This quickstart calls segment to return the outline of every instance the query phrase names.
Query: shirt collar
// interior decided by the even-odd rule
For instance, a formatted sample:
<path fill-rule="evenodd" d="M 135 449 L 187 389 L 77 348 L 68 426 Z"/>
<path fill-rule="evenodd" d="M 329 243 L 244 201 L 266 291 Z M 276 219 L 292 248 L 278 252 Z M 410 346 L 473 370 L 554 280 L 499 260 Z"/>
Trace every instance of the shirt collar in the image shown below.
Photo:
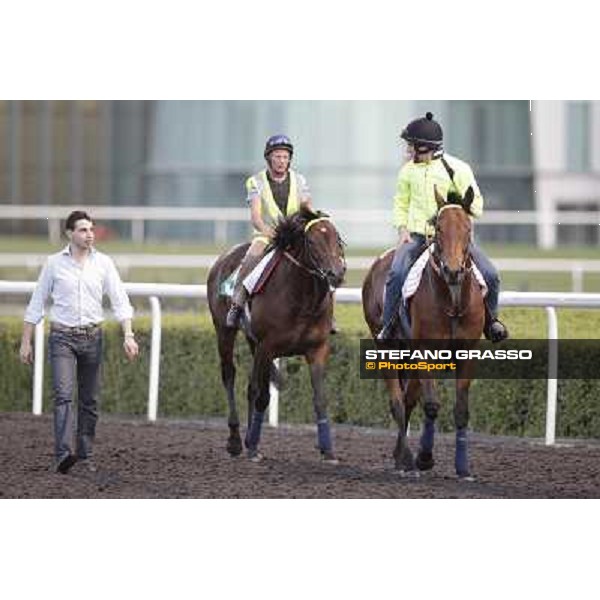
<path fill-rule="evenodd" d="M 64 255 L 70 256 L 71 255 L 70 248 L 70 244 L 66 244 L 68 245 L 62 250 L 61 254 Z M 90 256 L 92 256 L 97 252 L 95 248 L 96 247 L 92 247 L 90 252 Z"/>
<path fill-rule="evenodd" d="M 289 168 L 285 176 L 282 180 L 278 181 L 274 179 L 270 171 L 267 169 L 266 171 L 268 180 L 271 182 L 279 184 L 285 184 L 289 177 Z"/>
<path fill-rule="evenodd" d="M 419 167 L 423 166 L 424 167 L 432 165 L 434 163 L 441 158 L 442 158 L 443 154 L 441 153 L 439 154 L 434 154 L 430 160 L 417 162 L 413 159 L 412 162 L 415 166 Z"/>

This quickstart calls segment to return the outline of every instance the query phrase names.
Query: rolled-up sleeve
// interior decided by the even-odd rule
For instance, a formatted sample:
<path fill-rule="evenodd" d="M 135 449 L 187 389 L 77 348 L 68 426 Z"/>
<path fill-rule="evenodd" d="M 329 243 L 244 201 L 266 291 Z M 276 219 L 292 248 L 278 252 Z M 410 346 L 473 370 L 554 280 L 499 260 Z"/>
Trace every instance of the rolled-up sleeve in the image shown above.
<path fill-rule="evenodd" d="M 260 192 L 256 178 L 253 176 L 247 179 L 245 184 L 246 194 L 246 201 L 249 206 L 252 202 L 255 198 L 260 198 Z"/>
<path fill-rule="evenodd" d="M 106 270 L 105 289 L 110 301 L 112 309 L 117 320 L 120 322 L 124 320 L 133 318 L 133 307 L 132 307 L 122 281 L 114 263 L 108 256 L 106 259 Z"/>
<path fill-rule="evenodd" d="M 32 324 L 36 324 L 45 316 L 45 307 L 52 289 L 52 266 L 49 260 L 47 260 L 39 277 L 35 288 L 25 312 L 24 321 Z"/>

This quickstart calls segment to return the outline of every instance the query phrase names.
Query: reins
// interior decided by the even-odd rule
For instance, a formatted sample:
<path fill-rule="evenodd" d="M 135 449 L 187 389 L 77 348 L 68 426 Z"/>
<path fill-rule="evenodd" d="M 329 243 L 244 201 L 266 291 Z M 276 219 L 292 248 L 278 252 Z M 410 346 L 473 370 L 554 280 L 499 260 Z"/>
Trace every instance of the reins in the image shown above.
<path fill-rule="evenodd" d="M 303 254 L 308 256 L 310 262 L 310 266 L 299 260 L 286 250 L 283 251 L 283 255 L 291 262 L 299 268 L 309 274 L 323 281 L 327 281 L 327 274 L 318 264 L 314 258 L 310 248 L 310 244 L 307 236 L 306 235 L 313 226 L 320 222 L 332 222 L 328 217 L 319 217 L 309 221 L 304 227 L 304 250 Z M 341 244 L 341 241 L 338 234 L 338 239 Z"/>

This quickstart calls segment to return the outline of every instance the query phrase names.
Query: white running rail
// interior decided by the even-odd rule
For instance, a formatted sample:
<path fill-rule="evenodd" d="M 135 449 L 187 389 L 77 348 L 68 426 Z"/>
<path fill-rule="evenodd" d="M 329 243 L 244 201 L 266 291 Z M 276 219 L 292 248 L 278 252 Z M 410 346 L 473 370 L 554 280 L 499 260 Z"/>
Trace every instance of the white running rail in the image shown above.
<path fill-rule="evenodd" d="M 571 273 L 571 292 L 583 292 L 583 278 L 586 273 L 600 273 L 600 260 L 596 259 L 516 258 L 492 258 L 492 261 L 501 272 L 538 272 Z M 162 268 L 195 269 L 209 268 L 218 259 L 217 255 L 175 254 L 120 253 L 110 253 L 124 278 L 129 269 L 138 268 Z M 22 267 L 27 269 L 36 270 L 43 266 L 48 256 L 40 253 L 8 253 L 0 253 L 0 267 Z M 348 269 L 367 270 L 373 262 L 373 256 L 347 256 L 346 261 Z"/>
<path fill-rule="evenodd" d="M 145 283 L 126 283 L 125 287 L 130 297 L 146 297 L 150 299 L 152 314 L 151 352 L 148 399 L 148 420 L 153 421 L 157 419 L 160 364 L 161 326 L 160 297 L 179 297 L 206 299 L 207 291 L 206 285 L 161 284 Z M 548 320 L 547 336 L 549 340 L 558 340 L 558 328 L 556 308 L 600 308 L 600 293 L 521 292 L 505 291 L 500 293 L 500 305 L 508 307 L 540 307 L 546 309 Z M 557 402 L 557 358 L 555 354 L 550 356 L 548 368 L 546 426 L 545 443 L 549 445 L 555 444 L 555 433 Z M 42 400 L 44 329 L 41 323 L 36 326 L 35 333 L 34 379 L 33 386 L 33 413 L 37 415 L 42 414 Z M 0 281 L 0 294 L 11 294 L 15 295 L 32 294 L 36 282 Z M 361 288 L 341 288 L 336 291 L 336 302 L 361 304 Z M 277 390 L 272 386 L 269 421 L 275 427 L 278 422 L 278 403 Z"/>

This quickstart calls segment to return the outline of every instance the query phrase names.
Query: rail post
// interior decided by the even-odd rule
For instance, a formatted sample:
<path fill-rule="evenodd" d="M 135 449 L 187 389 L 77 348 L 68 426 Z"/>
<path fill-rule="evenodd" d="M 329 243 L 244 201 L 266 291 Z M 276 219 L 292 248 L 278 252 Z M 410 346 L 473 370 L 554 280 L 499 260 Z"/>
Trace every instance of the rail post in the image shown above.
<path fill-rule="evenodd" d="M 34 415 L 41 415 L 43 407 L 43 383 L 44 361 L 44 319 L 42 319 L 35 325 L 34 346 L 34 377 L 33 392 L 32 411 Z"/>
<path fill-rule="evenodd" d="M 545 441 L 546 445 L 553 445 L 555 441 L 556 418 L 557 406 L 557 376 L 558 354 L 558 331 L 556 311 L 554 307 L 546 307 L 546 311 L 548 319 L 548 342 L 549 346 L 548 365 L 547 396 L 546 427 Z"/>
<path fill-rule="evenodd" d="M 154 296 L 150 296 L 149 300 L 151 305 L 152 321 L 151 341 L 150 364 L 148 402 L 148 421 L 155 422 L 157 418 L 160 368 L 161 340 L 162 329 L 161 320 L 161 307 L 158 297 Z"/>

